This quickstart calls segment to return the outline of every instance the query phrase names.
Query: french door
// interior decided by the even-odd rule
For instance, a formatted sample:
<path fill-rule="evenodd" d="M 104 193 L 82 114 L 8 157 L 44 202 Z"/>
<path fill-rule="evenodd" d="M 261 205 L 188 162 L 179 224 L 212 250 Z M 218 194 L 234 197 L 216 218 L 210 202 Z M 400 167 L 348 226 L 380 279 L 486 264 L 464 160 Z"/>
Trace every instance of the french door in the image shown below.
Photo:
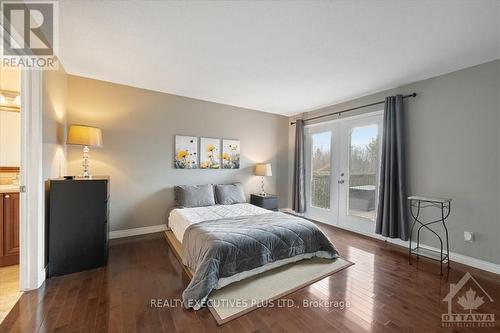
<path fill-rule="evenodd" d="M 306 216 L 312 219 L 362 233 L 374 234 L 378 195 L 378 179 L 380 160 L 382 129 L 382 111 L 365 115 L 336 120 L 325 123 L 306 126 L 305 132 L 306 166 Z"/>

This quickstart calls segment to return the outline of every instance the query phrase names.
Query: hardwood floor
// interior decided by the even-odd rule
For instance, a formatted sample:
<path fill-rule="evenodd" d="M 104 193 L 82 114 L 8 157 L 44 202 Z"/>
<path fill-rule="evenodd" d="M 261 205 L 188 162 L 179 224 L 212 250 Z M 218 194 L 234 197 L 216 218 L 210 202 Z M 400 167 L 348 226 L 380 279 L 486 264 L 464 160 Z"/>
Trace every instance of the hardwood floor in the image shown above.
<path fill-rule="evenodd" d="M 324 225 L 320 225 L 337 246 L 342 255 L 356 264 L 346 269 L 287 296 L 299 307 L 281 308 L 261 308 L 219 327 L 207 308 L 197 312 L 176 307 L 151 308 L 151 299 L 180 299 L 182 291 L 189 281 L 161 233 L 150 235 L 117 240 L 111 246 L 108 267 L 50 279 L 38 290 L 25 293 L 1 325 L 0 332 L 236 332 L 441 332 L 500 331 L 500 281 L 499 276 L 454 263 L 447 277 L 439 278 L 439 266 L 436 262 L 423 260 L 417 265 L 408 266 L 406 251 L 399 247 Z M 447 305 L 442 301 L 449 290 L 449 283 L 456 283 L 469 271 L 495 302 L 482 297 L 485 303 L 479 307 L 480 312 L 496 314 L 495 328 L 441 328 L 441 314 L 447 312 Z M 349 301 L 350 306 L 345 308 L 323 307 L 303 307 L 303 300 Z"/>

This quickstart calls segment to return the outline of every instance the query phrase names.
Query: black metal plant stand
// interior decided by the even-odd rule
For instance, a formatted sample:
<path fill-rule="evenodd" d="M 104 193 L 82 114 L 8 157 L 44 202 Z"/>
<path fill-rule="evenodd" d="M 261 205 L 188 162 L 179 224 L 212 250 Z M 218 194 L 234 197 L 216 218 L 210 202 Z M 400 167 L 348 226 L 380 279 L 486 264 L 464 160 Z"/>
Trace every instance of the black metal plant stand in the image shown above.
<path fill-rule="evenodd" d="M 448 270 L 450 269 L 449 258 L 449 242 L 448 231 L 444 220 L 449 217 L 451 210 L 451 199 L 435 198 L 419 196 L 412 196 L 408 198 L 411 216 L 413 217 L 413 222 L 410 230 L 409 249 L 409 263 L 411 266 L 411 260 L 412 254 L 416 255 L 417 259 L 421 256 L 440 261 L 440 275 L 443 275 L 443 263 L 447 263 Z M 440 252 L 420 247 L 420 231 L 424 228 L 432 232 L 440 241 Z M 439 209 L 441 214 L 440 218 L 432 221 L 426 222 L 419 220 L 421 210 L 428 207 L 433 207 Z M 444 253 L 443 240 L 439 234 L 429 226 L 437 223 L 441 223 L 445 231 L 446 243 L 446 253 Z M 417 224 L 419 225 L 417 235 L 416 246 L 412 248 L 412 239 L 413 229 Z"/>

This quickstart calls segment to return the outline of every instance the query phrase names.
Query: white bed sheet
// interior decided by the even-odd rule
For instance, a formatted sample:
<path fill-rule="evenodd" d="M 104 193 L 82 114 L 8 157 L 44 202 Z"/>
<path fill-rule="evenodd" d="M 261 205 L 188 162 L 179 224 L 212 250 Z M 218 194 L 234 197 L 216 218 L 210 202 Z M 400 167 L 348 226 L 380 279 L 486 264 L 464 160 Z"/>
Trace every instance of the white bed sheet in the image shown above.
<path fill-rule="evenodd" d="M 202 207 L 184 208 L 180 208 L 172 210 L 169 216 L 168 226 L 172 231 L 181 244 L 184 233 L 190 225 L 205 221 L 242 216 L 255 215 L 270 213 L 271 211 L 264 209 L 248 203 L 239 203 L 241 204 L 225 205 L 218 205 Z"/>

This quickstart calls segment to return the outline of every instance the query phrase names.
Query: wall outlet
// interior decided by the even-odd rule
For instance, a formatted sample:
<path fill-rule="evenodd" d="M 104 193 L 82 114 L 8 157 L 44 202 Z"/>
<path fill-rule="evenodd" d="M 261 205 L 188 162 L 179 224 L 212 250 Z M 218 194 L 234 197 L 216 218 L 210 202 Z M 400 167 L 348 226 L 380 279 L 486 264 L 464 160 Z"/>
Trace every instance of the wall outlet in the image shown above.
<path fill-rule="evenodd" d="M 469 242 L 473 242 L 474 240 L 474 233 L 469 231 L 464 231 L 464 240 Z"/>

